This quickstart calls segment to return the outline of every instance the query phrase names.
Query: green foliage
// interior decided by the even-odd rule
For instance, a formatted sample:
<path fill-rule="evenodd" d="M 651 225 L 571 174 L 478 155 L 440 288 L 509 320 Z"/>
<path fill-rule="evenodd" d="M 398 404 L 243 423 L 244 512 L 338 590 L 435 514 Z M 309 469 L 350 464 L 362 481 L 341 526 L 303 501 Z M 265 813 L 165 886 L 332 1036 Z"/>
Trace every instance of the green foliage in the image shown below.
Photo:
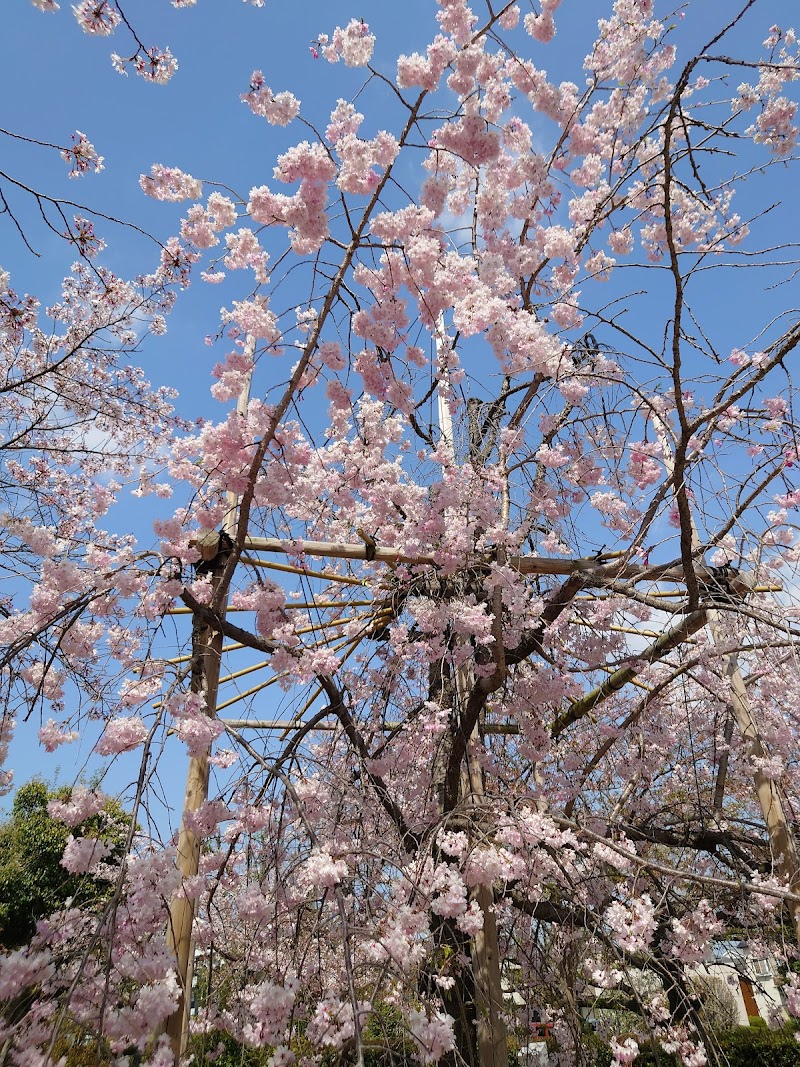
<path fill-rule="evenodd" d="M 741 1026 L 726 1030 L 717 1035 L 717 1046 L 709 1056 L 709 1062 L 723 1064 L 727 1067 L 800 1067 L 800 1045 L 795 1036 L 798 1031 L 796 1024 L 789 1024 L 778 1030 L 768 1028 L 762 1019 L 754 1019 L 750 1026 Z M 593 1033 L 587 1033 L 583 1039 L 583 1050 L 589 1067 L 609 1067 L 612 1057 L 609 1047 Z M 673 1056 L 643 1044 L 634 1067 L 678 1067 L 679 1061 Z"/>
<path fill-rule="evenodd" d="M 588 1067 L 610 1067 L 613 1058 L 610 1047 L 591 1029 L 586 1029 L 581 1039 L 582 1048 Z"/>
<path fill-rule="evenodd" d="M 71 899 L 79 907 L 102 901 L 110 891 L 109 883 L 84 875 L 69 874 L 60 862 L 69 836 L 93 835 L 112 847 L 109 863 L 119 858 L 125 841 L 126 814 L 116 802 L 109 800 L 104 811 L 72 829 L 48 815 L 47 806 L 51 800 L 69 800 L 70 788 L 51 789 L 42 781 L 34 780 L 17 790 L 10 817 L 0 827 L 0 946 L 11 950 L 28 942 L 35 931 L 37 921 L 60 909 Z"/>
<path fill-rule="evenodd" d="M 213 1063 L 215 1067 L 266 1067 L 273 1052 L 271 1047 L 257 1049 L 247 1047 L 228 1034 L 218 1031 L 214 1031 L 208 1034 L 199 1035 L 191 1040 L 189 1050 L 193 1058 L 192 1063 L 197 1067 L 204 1067 Z M 221 1045 L 221 1052 L 217 1051 Z"/>
<path fill-rule="evenodd" d="M 740 1027 L 720 1035 L 719 1039 L 722 1055 L 727 1058 L 729 1067 L 800 1067 L 800 1044 L 796 1039 L 797 1027 L 793 1024 L 789 1024 L 778 1030 L 769 1029 L 764 1025 Z"/>
<path fill-rule="evenodd" d="M 126 1060 L 120 1058 L 119 1050 L 113 1051 L 110 1042 L 103 1036 L 68 1017 L 61 1025 L 48 1063 L 59 1064 L 63 1067 L 116 1067 Z M 149 1060 L 154 1050 L 157 1038 L 153 1037 L 143 1051 L 133 1045 L 121 1050 L 121 1056 L 127 1059 L 127 1067 L 137 1067 Z M 267 1063 L 268 1056 L 252 1064 L 245 1060 L 243 1067 L 261 1067 Z M 195 1067 L 210 1062 L 201 1057 L 195 1061 Z M 229 1067 L 243 1062 L 239 1059 L 227 1061 Z M 4 1066 L 0 1057 L 0 1067 Z"/>
<path fill-rule="evenodd" d="M 106 1040 L 68 1019 L 61 1027 L 52 1054 L 52 1063 L 58 1063 L 63 1059 L 64 1067 L 111 1067 L 115 1059 Z"/>
<path fill-rule="evenodd" d="M 391 1005 L 381 1003 L 375 1006 L 366 1023 L 362 1036 L 365 1067 L 396 1067 L 401 1064 L 416 1067 L 415 1047 L 409 1036 L 400 1011 Z M 213 1063 L 217 1067 L 266 1067 L 273 1052 L 272 1047 L 249 1048 L 226 1033 L 215 1031 L 191 1038 L 190 1049 L 195 1067 L 204 1067 Z M 289 1044 L 299 1063 L 315 1060 L 322 1067 L 335 1067 L 343 1061 L 342 1054 L 332 1049 L 320 1056 L 305 1038 L 301 1030 L 294 1033 Z M 350 1062 L 347 1053 L 344 1062 Z"/>
<path fill-rule="evenodd" d="M 415 1046 L 409 1035 L 399 1009 L 380 1001 L 374 1008 L 368 1019 L 363 1035 L 365 1067 L 389 1067 L 393 1064 L 406 1063 L 417 1063 Z"/>

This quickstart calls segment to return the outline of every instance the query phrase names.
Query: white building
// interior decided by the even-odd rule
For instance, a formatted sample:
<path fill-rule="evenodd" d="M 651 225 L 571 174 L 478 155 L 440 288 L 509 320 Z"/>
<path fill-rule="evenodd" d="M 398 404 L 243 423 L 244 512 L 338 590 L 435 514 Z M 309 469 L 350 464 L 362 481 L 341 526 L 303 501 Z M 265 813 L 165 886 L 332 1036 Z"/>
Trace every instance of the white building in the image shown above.
<path fill-rule="evenodd" d="M 753 952 L 746 942 L 732 940 L 713 942 L 714 962 L 697 968 L 697 973 L 724 981 L 736 1000 L 739 1025 L 748 1025 L 751 1018 L 758 1017 L 767 1022 L 776 1015 L 786 1017 L 783 998 L 777 981 L 778 967 L 774 957 Z"/>

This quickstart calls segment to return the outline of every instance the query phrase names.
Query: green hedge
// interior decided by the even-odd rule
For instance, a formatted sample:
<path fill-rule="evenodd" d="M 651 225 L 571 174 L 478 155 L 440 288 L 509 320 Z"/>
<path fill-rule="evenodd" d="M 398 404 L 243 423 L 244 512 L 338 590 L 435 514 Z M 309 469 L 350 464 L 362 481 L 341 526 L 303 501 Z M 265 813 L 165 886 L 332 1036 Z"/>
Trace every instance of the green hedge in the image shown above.
<path fill-rule="evenodd" d="M 738 1027 L 721 1033 L 717 1036 L 718 1046 L 716 1052 L 709 1050 L 709 1064 L 718 1062 L 727 1067 L 800 1067 L 800 1045 L 795 1036 L 799 1031 L 796 1024 L 791 1023 L 778 1030 L 767 1028 L 761 1019 L 753 1025 Z M 588 1033 L 584 1039 L 584 1052 L 590 1067 L 609 1067 L 613 1058 L 609 1047 L 593 1033 Z M 680 1067 L 678 1059 L 659 1050 L 658 1056 L 652 1048 L 643 1047 L 635 1062 L 635 1067 Z"/>
<path fill-rule="evenodd" d="M 796 1024 L 788 1024 L 779 1030 L 770 1029 L 763 1025 L 752 1025 L 748 1027 L 739 1027 L 720 1035 L 719 1040 L 721 1048 L 731 1067 L 800 1067 L 800 1042 L 796 1041 L 797 1028 Z"/>

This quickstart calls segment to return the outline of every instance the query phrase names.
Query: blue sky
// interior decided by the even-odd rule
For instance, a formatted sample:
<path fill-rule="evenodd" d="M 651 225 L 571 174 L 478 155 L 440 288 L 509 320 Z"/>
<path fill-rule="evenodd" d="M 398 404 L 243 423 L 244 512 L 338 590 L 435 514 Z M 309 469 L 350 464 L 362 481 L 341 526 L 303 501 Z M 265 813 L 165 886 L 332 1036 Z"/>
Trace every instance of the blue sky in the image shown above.
<path fill-rule="evenodd" d="M 148 85 L 135 76 L 122 77 L 113 70 L 108 55 L 128 44 L 121 31 L 109 39 L 82 34 L 65 2 L 58 14 L 42 14 L 27 0 L 8 0 L 3 16 L 5 46 L 0 85 L 4 128 L 64 145 L 74 130 L 83 130 L 105 158 L 105 172 L 68 182 L 64 163 L 51 151 L 0 139 L 0 168 L 40 190 L 85 201 L 99 210 L 132 222 L 163 239 L 175 230 L 181 207 L 154 202 L 142 195 L 137 178 L 155 162 L 176 165 L 205 180 L 224 182 L 245 198 L 251 186 L 269 182 L 276 154 L 301 136 L 296 123 L 283 131 L 252 115 L 239 98 L 254 68 L 263 68 L 269 86 L 293 91 L 303 102 L 302 114 L 320 127 L 337 97 L 354 98 L 364 81 L 363 72 L 312 60 L 308 46 L 313 37 L 355 17 L 364 17 L 378 36 L 374 64 L 391 75 L 398 53 L 423 48 L 435 30 L 433 0 L 408 0 L 401 5 L 385 0 L 305 0 L 300 6 L 267 0 L 264 9 L 234 0 L 201 0 L 195 7 L 176 11 L 167 0 L 134 0 L 128 12 L 145 44 L 169 45 L 180 63 L 176 77 L 166 86 Z M 217 308 L 239 292 L 196 282 L 180 302 L 167 335 L 143 360 L 154 380 L 181 389 L 186 415 L 216 413 L 208 397 L 208 371 L 218 357 L 203 346 L 203 338 L 217 327 Z M 59 239 L 41 227 L 29 199 L 2 184 L 40 258 L 30 255 L 10 226 L 0 227 L 0 264 L 11 270 L 14 287 L 51 299 L 72 257 Z M 528 41 L 528 52 L 555 77 L 582 81 L 581 64 L 593 38 L 597 18 L 611 7 L 593 0 L 565 0 L 558 13 L 559 33 L 550 47 Z M 126 277 L 149 267 L 158 249 L 137 235 L 100 222 L 97 228 L 109 245 L 103 260 Z M 695 43 L 706 38 L 738 4 L 696 4 L 689 20 L 678 24 L 676 40 Z M 791 22 L 791 0 L 769 0 L 758 5 L 742 34 L 763 36 L 770 22 Z M 366 124 L 393 127 L 393 101 L 388 90 L 379 117 L 372 86 Z"/>
<path fill-rule="evenodd" d="M 143 195 L 137 180 L 154 162 L 175 165 L 207 181 L 223 182 L 245 198 L 251 186 L 270 182 L 276 154 L 303 136 L 296 124 L 283 131 L 252 115 L 240 100 L 254 68 L 261 68 L 273 90 L 291 89 L 303 102 L 302 115 L 322 127 L 337 98 L 353 99 L 364 82 L 363 72 L 311 59 L 309 42 L 353 17 L 364 18 L 378 37 L 374 65 L 392 75 L 398 53 L 422 50 L 435 31 L 433 0 L 306 0 L 293 4 L 271 0 L 261 10 L 238 0 L 199 0 L 197 7 L 176 11 L 167 0 L 128 0 L 128 12 L 145 44 L 169 45 L 179 62 L 178 75 L 166 86 L 149 85 L 133 75 L 122 77 L 111 68 L 110 51 L 124 51 L 128 40 L 121 32 L 109 39 L 85 36 L 78 28 L 66 2 L 57 15 L 40 13 L 28 0 L 4 0 L 4 61 L 0 69 L 1 127 L 49 142 L 68 144 L 72 131 L 82 130 L 105 158 L 105 172 L 68 182 L 65 166 L 55 152 L 0 138 L 0 169 L 47 194 L 83 200 L 98 210 L 132 222 L 162 239 L 175 232 L 182 207 L 154 202 Z M 209 398 L 209 372 L 223 349 L 208 350 L 202 339 L 218 327 L 218 307 L 241 295 L 236 280 L 229 286 L 209 287 L 198 281 L 180 298 L 165 338 L 147 341 L 141 361 L 152 380 L 181 390 L 180 409 L 188 416 L 219 416 L 223 410 Z M 38 222 L 32 201 L 0 181 L 39 256 L 31 255 L 7 221 L 0 219 L 0 264 L 12 273 L 12 286 L 52 300 L 72 258 L 64 244 Z M 711 319 L 724 345 L 749 343 L 755 322 L 786 309 L 788 288 L 755 294 L 747 272 L 728 272 L 723 288 L 710 291 Z M 528 52 L 556 78 L 582 81 L 582 62 L 594 36 L 596 18 L 607 14 L 611 5 L 592 0 L 565 0 L 557 16 L 559 34 L 551 47 L 528 42 Z M 97 228 L 109 245 L 102 260 L 125 277 L 153 267 L 157 246 L 130 231 L 100 223 Z M 700 2 L 686 24 L 678 24 L 677 39 L 688 44 L 705 40 L 739 5 Z M 795 4 L 788 0 L 764 0 L 738 38 L 761 40 L 772 22 L 791 24 Z M 389 90 L 370 89 L 366 128 L 396 128 L 393 100 Z M 37 766 L 29 735 L 21 728 L 15 755 L 21 782 Z M 118 521 L 130 521 L 146 542 L 152 510 L 117 512 Z M 66 749 L 52 761 L 64 765 L 79 754 Z M 784 238 L 765 223 L 765 241 Z M 790 186 L 784 171 L 774 172 L 784 191 Z M 768 197 L 749 206 L 752 211 L 771 202 Z M 735 51 L 735 38 L 725 49 Z"/>

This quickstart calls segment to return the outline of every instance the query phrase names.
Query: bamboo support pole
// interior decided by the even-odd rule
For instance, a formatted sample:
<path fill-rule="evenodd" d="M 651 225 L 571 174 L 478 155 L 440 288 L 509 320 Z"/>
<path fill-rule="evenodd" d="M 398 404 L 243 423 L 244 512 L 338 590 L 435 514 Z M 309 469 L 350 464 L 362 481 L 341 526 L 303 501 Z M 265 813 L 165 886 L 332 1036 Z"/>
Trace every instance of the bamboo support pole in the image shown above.
<path fill-rule="evenodd" d="M 288 727 L 282 732 L 280 740 L 283 741 L 287 736 L 290 729 L 295 728 L 302 723 L 302 718 L 322 693 L 322 687 L 319 683 L 313 691 L 311 696 L 300 710 L 296 714 Z M 362 638 L 358 637 L 349 641 L 349 647 L 347 651 L 341 659 L 340 666 L 344 663 L 359 645 Z M 335 651 L 339 651 L 342 647 L 347 647 L 348 640 L 335 647 Z"/>
<path fill-rule="evenodd" d="M 753 771 L 753 785 L 767 830 L 774 864 L 778 874 L 786 880 L 792 893 L 800 893 L 800 860 L 796 842 L 786 815 L 786 800 L 779 782 L 766 776 L 759 766 Z M 743 740 L 747 746 L 752 759 L 761 760 L 767 755 L 747 693 L 746 683 L 741 673 L 736 653 L 724 653 L 723 663 L 725 674 L 730 685 L 730 707 Z M 717 610 L 709 609 L 705 614 L 712 640 L 715 645 L 720 644 L 721 629 Z M 671 473 L 675 471 L 666 425 L 660 424 L 658 431 L 667 465 Z M 791 908 L 795 938 L 800 944 L 800 905 L 792 901 Z M 724 796 L 719 787 L 722 783 L 718 777 L 714 798 L 715 809 L 722 810 Z M 690 519 L 693 545 L 699 541 L 693 514 Z"/>
<path fill-rule="evenodd" d="M 616 559 L 619 553 L 604 557 L 596 558 L 561 559 L 535 556 L 507 556 L 507 564 L 520 573 L 565 576 L 580 572 L 605 578 L 616 578 L 625 580 L 651 576 L 653 581 L 682 581 L 682 570 L 680 566 L 659 567 L 617 563 Z M 433 553 L 408 554 L 376 544 L 337 542 L 322 542 L 309 540 L 286 541 L 276 538 L 249 538 L 246 542 L 247 548 L 262 552 L 293 553 L 300 551 L 305 555 L 392 564 L 437 566 Z"/>
<path fill-rule="evenodd" d="M 166 664 L 175 665 L 188 662 L 193 658 L 192 654 L 185 655 L 161 661 Z M 225 646 L 220 651 L 224 654 L 233 651 L 243 649 L 244 645 L 240 643 L 233 643 Z M 156 703 L 155 707 L 159 707 L 161 705 Z"/>
<path fill-rule="evenodd" d="M 303 602 L 299 603 L 291 602 L 287 602 L 284 606 L 284 610 L 296 610 L 300 609 L 313 610 L 331 609 L 357 607 L 369 607 L 374 605 L 375 600 L 366 600 Z"/>
<path fill-rule="evenodd" d="M 187 1048 L 190 1022 L 194 948 L 193 929 L 196 901 L 180 891 L 170 902 L 167 936 L 168 949 L 175 954 L 179 993 L 176 1009 L 166 1022 L 165 1031 L 169 1039 L 175 1067 L 179 1064 Z M 185 793 L 184 808 L 177 849 L 178 866 L 185 882 L 194 878 L 199 871 L 200 839 L 186 821 L 185 813 L 194 813 L 208 798 L 210 748 L 198 756 L 190 756 Z M 194 618 L 192 636 L 192 667 L 191 690 L 204 695 L 206 714 L 213 719 L 217 713 L 217 700 L 223 642 L 222 633 Z M 231 539 L 235 534 L 239 500 L 236 493 L 227 493 L 228 508 L 222 525 L 223 532 Z M 248 377 L 238 397 L 237 412 L 243 419 L 246 415 L 249 401 L 250 381 Z M 216 584 L 225 568 L 225 558 L 220 556 L 218 539 L 216 548 L 217 557 L 212 570 L 212 583 Z M 255 339 L 248 334 L 245 349 L 252 361 L 255 349 Z M 227 604 L 224 600 L 220 608 L 222 617 L 226 614 Z"/>
<path fill-rule="evenodd" d="M 287 671 L 280 674 L 274 675 L 268 679 L 233 697 L 217 705 L 217 712 L 221 711 L 247 698 L 256 694 L 266 688 L 277 682 L 283 677 L 287 677 Z"/>
<path fill-rule="evenodd" d="M 179 608 L 172 608 L 164 612 L 164 615 L 171 616 L 188 615 L 192 614 L 192 609 L 187 607 L 181 607 Z M 256 609 L 244 607 L 226 607 L 226 614 L 237 612 L 252 612 Z"/>
<path fill-rule="evenodd" d="M 243 668 L 237 671 L 228 674 L 219 678 L 219 684 L 221 685 L 228 682 L 233 681 L 262 669 L 270 665 L 270 660 L 267 659 Z"/>
<path fill-rule="evenodd" d="M 364 580 L 347 575 L 343 575 L 332 572 L 322 572 L 261 559 L 243 555 L 240 561 L 251 566 L 261 567 L 287 573 L 291 573 L 303 577 L 362 586 L 365 584 Z M 293 550 L 284 542 L 280 543 L 285 545 L 283 550 L 287 554 Z M 247 545 L 253 548 L 255 543 L 253 539 L 248 539 Z"/>
<path fill-rule="evenodd" d="M 522 574 L 564 576 L 585 574 L 589 583 L 593 579 L 602 582 L 615 580 L 630 581 L 674 582 L 680 584 L 685 581 L 681 564 L 651 565 L 618 562 L 621 553 L 616 552 L 597 557 L 563 559 L 535 556 L 507 556 L 506 564 Z M 361 561 L 436 567 L 436 561 L 433 553 L 407 554 L 398 550 L 365 543 L 325 542 L 306 540 L 285 541 L 278 538 L 250 538 L 246 542 L 247 547 L 258 551 L 288 554 L 301 552 L 306 555 Z M 333 574 L 322 575 L 287 567 L 283 568 L 300 573 L 363 585 L 365 580 Z M 754 585 L 750 591 L 757 593 L 781 591 L 782 585 L 775 583 Z M 683 595 L 677 591 L 652 594 L 666 597 Z M 263 559 L 257 563 L 264 566 L 280 567 Z M 492 562 L 488 555 L 485 563 Z"/>
<path fill-rule="evenodd" d="M 373 617 L 368 613 L 361 613 L 356 615 L 341 619 L 330 620 L 313 624 L 298 629 L 294 631 L 297 636 L 348 625 L 354 622 L 358 622 Z"/>
<path fill-rule="evenodd" d="M 220 722 L 225 728 L 234 730 L 253 729 L 268 732 L 282 730 L 290 731 L 302 727 L 304 723 L 293 719 L 281 720 L 259 720 L 228 718 L 220 718 Z M 333 731 L 339 727 L 338 722 L 321 722 L 314 725 L 314 730 Z"/>
<path fill-rule="evenodd" d="M 239 730 L 244 729 L 253 729 L 265 731 L 290 731 L 301 727 L 306 724 L 300 719 L 279 720 L 235 719 L 220 718 L 220 722 L 227 728 Z M 482 733 L 492 735 L 518 735 L 520 731 L 519 725 L 512 723 L 488 723 L 481 727 Z M 380 729 L 387 732 L 392 732 L 402 726 L 402 722 L 388 721 L 383 723 Z M 330 731 L 339 728 L 339 721 L 335 722 L 317 724 L 314 729 Z"/>
<path fill-rule="evenodd" d="M 623 633 L 628 635 L 646 638 L 650 638 L 657 639 L 660 635 L 657 631 L 647 630 L 642 630 L 631 627 L 609 625 L 608 628 L 611 632 Z"/>
<path fill-rule="evenodd" d="M 247 690 L 234 696 L 223 702 L 218 704 L 216 708 L 217 713 L 254 695 L 291 674 L 288 670 L 271 676 L 270 678 Z M 337 651 L 344 647 L 348 644 L 349 639 L 346 639 L 333 647 L 333 651 Z M 313 643 L 306 647 L 313 648 L 327 644 L 327 640 Z M 304 707 L 299 714 L 303 714 L 321 691 L 318 689 L 311 702 Z"/>
<path fill-rule="evenodd" d="M 800 861 L 796 842 L 790 828 L 786 812 L 786 802 L 780 783 L 767 775 L 757 764 L 752 774 L 756 794 L 768 832 L 773 860 L 777 874 L 787 882 L 789 891 L 800 896 Z M 730 708 L 752 761 L 761 761 L 767 756 L 746 690 L 746 684 L 739 667 L 737 653 L 726 653 L 723 658 L 724 671 L 730 686 Z M 709 629 L 714 643 L 719 644 L 722 637 L 717 611 L 708 611 Z M 796 939 L 800 944 L 800 903 L 792 901 L 790 905 Z M 723 797 L 714 798 L 721 809 Z"/>
<path fill-rule="evenodd" d="M 291 730 L 297 728 L 302 725 L 303 717 L 310 709 L 322 693 L 322 686 L 317 684 L 312 693 L 303 706 L 284 729 L 279 740 L 283 742 L 286 738 Z"/>
<path fill-rule="evenodd" d="M 399 564 L 435 566 L 436 562 L 432 553 L 407 554 L 395 549 L 361 543 L 302 541 L 283 541 L 277 538 L 249 538 L 246 543 L 247 548 L 261 552 L 294 553 L 300 551 L 310 556 Z M 538 574 L 569 575 L 578 570 L 600 571 L 623 579 L 658 570 L 630 564 L 621 568 L 617 565 L 605 566 L 595 560 L 566 560 L 529 556 L 509 556 L 507 560 L 509 566 L 524 574 Z M 657 580 L 671 580 L 668 568 Z M 676 573 L 673 580 L 680 580 Z"/>

